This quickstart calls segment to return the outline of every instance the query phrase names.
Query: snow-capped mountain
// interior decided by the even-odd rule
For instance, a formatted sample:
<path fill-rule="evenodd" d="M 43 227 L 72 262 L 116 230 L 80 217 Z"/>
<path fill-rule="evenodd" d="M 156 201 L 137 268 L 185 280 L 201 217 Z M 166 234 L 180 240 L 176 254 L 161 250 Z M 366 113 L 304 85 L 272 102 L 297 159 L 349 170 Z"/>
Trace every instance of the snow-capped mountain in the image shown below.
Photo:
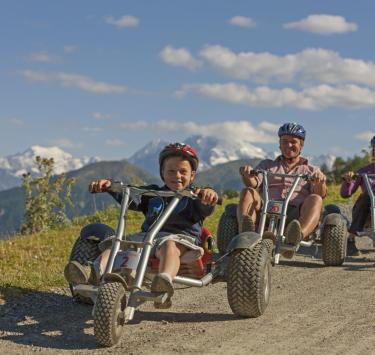
<path fill-rule="evenodd" d="M 273 159 L 281 153 L 279 152 L 270 152 L 266 153 L 262 148 L 253 145 L 247 142 L 246 143 L 237 140 L 217 138 L 211 136 L 205 137 L 196 135 L 188 138 L 183 142 L 191 145 L 197 149 L 200 160 L 200 171 L 208 169 L 214 166 L 232 161 L 243 159 L 252 159 L 257 158 L 261 159 L 268 158 Z M 128 161 L 137 166 L 142 168 L 151 173 L 157 176 L 159 175 L 158 154 L 168 142 L 159 139 L 150 142 L 130 157 Z M 308 157 L 310 163 L 314 165 L 321 166 L 325 164 L 329 170 L 332 168 L 335 158 L 333 155 L 321 155 L 317 157 Z"/>
<path fill-rule="evenodd" d="M 329 171 L 332 170 L 334 162 L 335 162 L 336 156 L 329 154 L 322 154 L 322 155 L 310 157 L 307 158 L 309 158 L 309 162 L 313 165 L 319 166 L 320 167 L 325 166 Z"/>
<path fill-rule="evenodd" d="M 55 163 L 54 172 L 57 174 L 81 168 L 85 165 L 95 162 L 100 161 L 100 158 L 96 157 L 90 158 L 86 157 L 80 158 L 75 158 L 70 154 L 57 147 L 44 147 L 35 145 L 23 152 L 8 156 L 4 158 L 0 157 L 0 175 L 1 181 L 0 186 L 0 190 L 9 188 L 20 185 L 22 174 L 27 172 L 36 173 L 38 172 L 35 162 L 36 155 L 44 158 L 53 158 Z"/>
<path fill-rule="evenodd" d="M 244 144 L 240 141 L 220 139 L 213 137 L 205 137 L 196 135 L 185 139 L 184 143 L 191 145 L 197 149 L 200 160 L 200 170 L 204 170 L 219 164 L 241 159 L 256 158 L 264 158 L 268 155 L 260 148 L 248 143 Z M 159 175 L 158 155 L 161 150 L 168 142 L 160 140 L 156 140 L 147 144 L 128 159 L 129 162 L 150 172 L 155 175 Z"/>

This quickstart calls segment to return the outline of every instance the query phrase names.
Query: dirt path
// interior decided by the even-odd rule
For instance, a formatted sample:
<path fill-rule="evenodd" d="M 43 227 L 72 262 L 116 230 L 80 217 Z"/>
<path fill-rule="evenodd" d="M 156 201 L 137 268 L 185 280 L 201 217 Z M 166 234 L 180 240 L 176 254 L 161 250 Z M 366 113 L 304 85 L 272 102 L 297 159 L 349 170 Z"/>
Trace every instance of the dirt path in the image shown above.
<path fill-rule="evenodd" d="M 91 307 L 73 303 L 67 289 L 57 289 L 42 293 L 32 292 L 0 306 L 0 354 L 99 354 L 103 353 L 124 354 L 173 354 L 177 353 L 238 354 L 375 354 L 375 251 L 369 238 L 362 238 L 356 242 L 362 250 L 362 256 L 348 258 L 342 267 L 324 267 L 321 260 L 299 254 L 291 261 L 284 261 L 272 269 L 272 280 L 271 301 L 264 315 L 256 319 L 239 319 L 232 314 L 227 302 L 225 283 L 220 283 L 200 289 L 194 288 L 176 291 L 173 300 L 174 304 L 170 310 L 161 312 L 146 304 L 136 314 L 134 323 L 126 325 L 121 342 L 115 347 L 108 349 L 99 348 L 94 338 Z M 344 212 L 349 218 L 350 206 L 344 206 Z"/>
<path fill-rule="evenodd" d="M 147 305 L 137 313 L 134 323 L 127 325 L 120 344 L 113 348 L 104 350 L 98 347 L 95 341 L 90 307 L 72 303 L 67 290 L 54 290 L 44 293 L 30 293 L 0 306 L 0 354 L 25 354 L 29 353 L 56 354 L 92 354 L 103 353 L 126 354 L 177 353 L 266 354 L 375 354 L 375 251 L 370 250 L 369 239 L 362 239 L 359 244 L 364 250 L 361 256 L 348 259 L 342 267 L 324 268 L 321 261 L 307 256 L 297 256 L 294 261 L 283 262 L 272 270 L 272 292 L 270 305 L 264 315 L 256 319 L 238 319 L 232 313 L 226 300 L 226 287 L 223 282 L 200 289 L 189 289 L 176 292 L 173 307 L 168 311 L 158 311 Z"/>

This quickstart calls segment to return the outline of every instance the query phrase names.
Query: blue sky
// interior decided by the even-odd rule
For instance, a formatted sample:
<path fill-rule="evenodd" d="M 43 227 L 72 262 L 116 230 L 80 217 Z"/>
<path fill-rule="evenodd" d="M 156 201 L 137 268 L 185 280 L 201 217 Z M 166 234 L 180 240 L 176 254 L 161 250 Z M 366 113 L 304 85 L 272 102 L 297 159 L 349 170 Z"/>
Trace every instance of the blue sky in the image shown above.
<path fill-rule="evenodd" d="M 100 156 L 106 159 L 120 159 L 128 157 L 152 139 L 181 140 L 193 134 L 215 135 L 225 139 L 240 139 L 270 151 L 277 150 L 276 128 L 283 122 L 294 121 L 303 124 L 308 132 L 304 154 L 315 155 L 325 153 L 346 156 L 360 153 L 375 132 L 375 54 L 373 42 L 375 5 L 373 1 L 318 0 L 246 1 L 191 0 L 187 1 L 111 1 L 69 1 L 1 1 L 0 24 L 1 31 L 0 88 L 0 157 L 23 151 L 32 145 L 58 146 L 75 156 Z"/>

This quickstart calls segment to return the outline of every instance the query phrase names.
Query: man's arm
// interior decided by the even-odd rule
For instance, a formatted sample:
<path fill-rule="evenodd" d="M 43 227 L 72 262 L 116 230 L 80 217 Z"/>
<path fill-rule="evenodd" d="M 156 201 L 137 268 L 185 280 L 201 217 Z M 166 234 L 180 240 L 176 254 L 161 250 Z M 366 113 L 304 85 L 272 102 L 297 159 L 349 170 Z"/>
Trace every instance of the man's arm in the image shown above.
<path fill-rule="evenodd" d="M 313 175 L 314 179 L 312 181 L 312 193 L 316 194 L 322 197 L 323 198 L 325 198 L 327 194 L 326 177 L 320 170 L 317 170 Z"/>
<path fill-rule="evenodd" d="M 251 174 L 251 172 L 253 169 L 251 166 L 247 165 L 248 166 L 244 166 L 240 167 L 239 172 L 242 178 L 242 180 L 244 184 L 246 187 L 250 187 L 256 189 L 258 186 L 258 180 L 256 176 Z"/>

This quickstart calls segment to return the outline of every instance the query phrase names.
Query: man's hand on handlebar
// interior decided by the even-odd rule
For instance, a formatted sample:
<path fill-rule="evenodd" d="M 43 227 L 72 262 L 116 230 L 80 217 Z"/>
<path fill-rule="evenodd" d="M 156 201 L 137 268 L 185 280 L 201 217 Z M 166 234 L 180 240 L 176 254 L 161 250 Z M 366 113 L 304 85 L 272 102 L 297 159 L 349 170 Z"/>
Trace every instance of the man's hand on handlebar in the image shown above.
<path fill-rule="evenodd" d="M 99 180 L 92 181 L 89 185 L 89 192 L 94 193 L 106 192 L 110 187 L 111 185 L 111 181 L 107 179 L 97 179 Z"/>
<path fill-rule="evenodd" d="M 209 188 L 195 188 L 193 192 L 199 197 L 203 205 L 215 205 L 218 201 L 218 195 L 213 189 Z"/>
<path fill-rule="evenodd" d="M 320 171 L 316 171 L 313 175 L 312 173 L 311 180 L 313 185 L 321 185 L 326 183 L 326 178 L 325 174 Z"/>
<path fill-rule="evenodd" d="M 239 170 L 239 172 L 242 178 L 244 184 L 248 187 L 257 188 L 258 184 L 258 181 L 255 176 L 253 168 L 249 165 L 245 165 L 247 166 L 241 166 Z"/>

